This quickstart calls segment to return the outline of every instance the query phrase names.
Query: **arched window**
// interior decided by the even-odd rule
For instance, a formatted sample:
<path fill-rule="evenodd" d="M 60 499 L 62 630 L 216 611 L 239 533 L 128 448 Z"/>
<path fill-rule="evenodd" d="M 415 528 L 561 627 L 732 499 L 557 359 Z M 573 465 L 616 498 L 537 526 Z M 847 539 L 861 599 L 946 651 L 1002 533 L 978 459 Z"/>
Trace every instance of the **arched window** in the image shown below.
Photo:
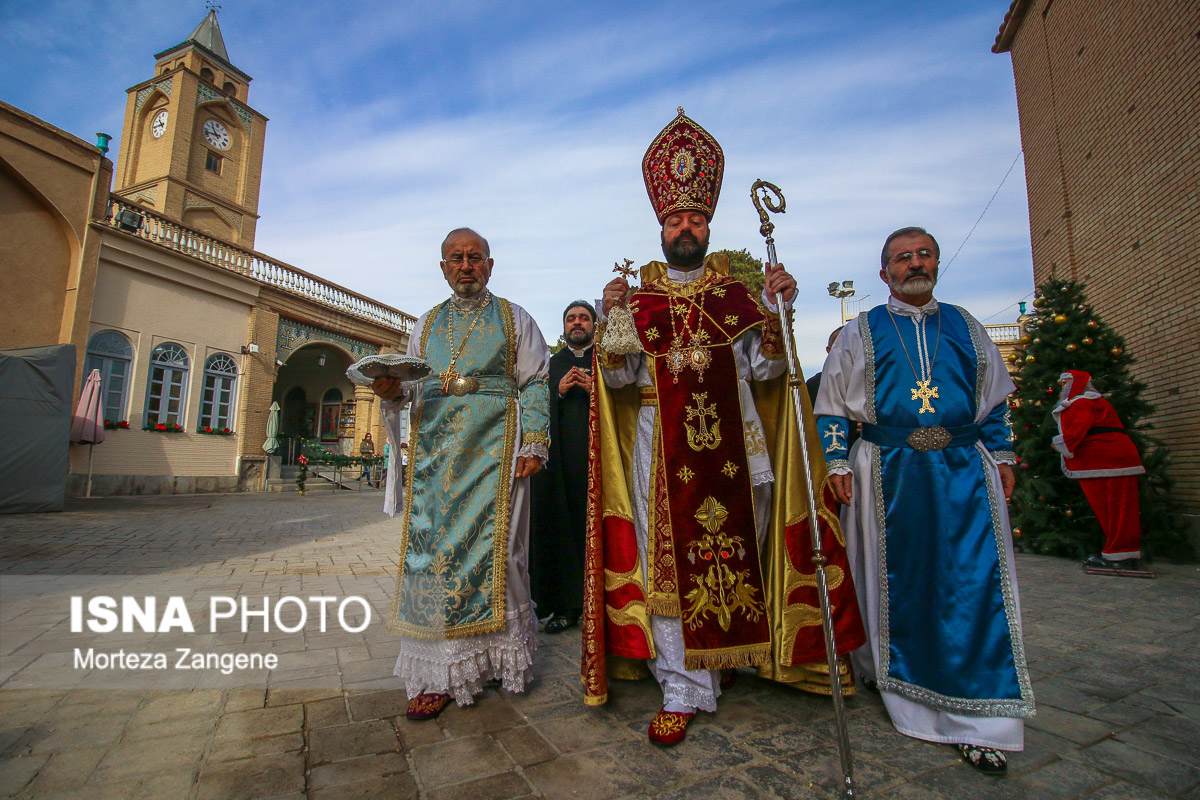
<path fill-rule="evenodd" d="M 201 79 L 211 84 L 214 82 L 214 74 L 212 70 L 206 67 L 203 67 L 200 72 Z"/>
<path fill-rule="evenodd" d="M 229 354 L 219 353 L 209 357 L 205 363 L 203 389 L 200 410 L 199 426 L 211 428 L 216 431 L 231 427 L 234 396 L 238 370 L 235 360 Z"/>
<path fill-rule="evenodd" d="M 234 83 L 227 81 L 223 87 L 223 93 L 230 97 L 236 98 L 237 94 L 236 87 Z"/>
<path fill-rule="evenodd" d="M 88 341 L 85 368 L 85 378 L 94 369 L 100 370 L 104 420 L 115 423 L 125 419 L 128 397 L 128 383 L 133 357 L 133 350 L 128 339 L 118 331 L 106 330 L 94 334 Z"/>
<path fill-rule="evenodd" d="M 145 427 L 152 427 L 159 424 L 183 426 L 187 379 L 190 361 L 185 349 L 177 343 L 167 342 L 156 347 L 152 353 L 146 402 Z"/>

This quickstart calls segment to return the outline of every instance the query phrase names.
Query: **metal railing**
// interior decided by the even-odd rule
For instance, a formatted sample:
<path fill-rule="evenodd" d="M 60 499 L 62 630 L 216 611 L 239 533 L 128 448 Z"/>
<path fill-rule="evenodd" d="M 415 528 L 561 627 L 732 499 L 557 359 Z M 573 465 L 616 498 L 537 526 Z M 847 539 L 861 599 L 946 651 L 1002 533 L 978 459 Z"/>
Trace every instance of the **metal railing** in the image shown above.
<path fill-rule="evenodd" d="M 253 251 L 244 250 L 183 226 L 115 194 L 110 194 L 109 213 L 103 223 L 112 228 L 213 265 L 345 313 L 360 317 L 405 333 L 411 332 L 416 320 L 410 315 L 300 269 Z"/>

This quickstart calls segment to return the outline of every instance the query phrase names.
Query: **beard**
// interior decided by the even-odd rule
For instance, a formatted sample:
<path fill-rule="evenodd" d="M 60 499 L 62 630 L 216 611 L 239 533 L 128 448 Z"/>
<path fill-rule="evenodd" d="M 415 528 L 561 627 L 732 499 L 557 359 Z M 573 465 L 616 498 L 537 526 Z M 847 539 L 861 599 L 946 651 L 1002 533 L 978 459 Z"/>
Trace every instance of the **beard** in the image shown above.
<path fill-rule="evenodd" d="M 898 281 L 889 278 L 888 282 L 891 289 L 902 296 L 918 296 L 932 291 L 936 284 L 937 272 L 935 268 L 931 277 L 928 273 L 910 273 Z"/>
<path fill-rule="evenodd" d="M 593 333 L 584 329 L 574 329 L 565 335 L 565 339 L 568 345 L 576 349 L 580 349 L 590 344 L 593 338 Z"/>
<path fill-rule="evenodd" d="M 701 243 L 691 234 L 686 232 L 681 234 L 669 244 L 664 241 L 662 247 L 664 255 L 669 265 L 677 267 L 693 267 L 700 264 L 706 256 L 709 243 L 707 239 Z"/>

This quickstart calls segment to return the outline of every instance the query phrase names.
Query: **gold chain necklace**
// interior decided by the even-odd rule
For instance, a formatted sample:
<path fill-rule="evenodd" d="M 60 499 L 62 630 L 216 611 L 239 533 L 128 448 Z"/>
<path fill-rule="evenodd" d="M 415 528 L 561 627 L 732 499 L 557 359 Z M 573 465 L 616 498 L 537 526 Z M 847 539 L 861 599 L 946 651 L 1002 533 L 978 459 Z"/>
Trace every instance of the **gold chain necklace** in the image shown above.
<path fill-rule="evenodd" d="M 930 386 L 932 379 L 932 371 L 940 345 L 940 323 L 941 319 L 940 310 L 937 315 L 938 319 L 937 338 L 933 358 L 928 361 L 928 374 L 925 380 L 921 380 L 921 375 L 917 371 L 908 352 L 894 315 L 890 308 L 887 308 L 903 350 L 916 380 L 917 387 L 911 390 L 911 400 L 922 402 L 918 414 L 932 413 L 936 412 L 929 400 L 935 398 L 940 399 L 937 386 Z M 917 331 L 919 352 L 920 352 L 922 331 Z M 922 373 L 926 365 L 922 362 Z"/>
<path fill-rule="evenodd" d="M 704 303 L 707 289 L 703 286 L 697 286 L 697 292 L 687 292 L 685 288 L 677 289 L 673 286 L 673 281 L 668 277 L 664 282 L 671 325 L 672 343 L 666 355 L 668 370 L 672 373 L 673 383 L 677 384 L 682 371 L 689 366 L 698 373 L 698 382 L 703 382 L 705 371 L 711 362 L 711 355 L 702 343 L 709 338 L 707 333 L 700 328 L 704 315 Z M 696 323 L 697 329 L 693 332 L 689 319 L 691 310 L 685 310 L 684 302 L 691 304 L 698 311 Z M 690 296 L 698 292 L 700 298 L 698 303 Z M 686 335 L 686 342 L 681 345 L 682 334 Z M 675 321 L 678 313 L 680 320 L 679 324 Z M 707 277 L 701 277 L 699 281 L 705 281 Z M 692 285 L 684 283 L 684 287 Z M 675 308 L 678 300 L 679 308 Z"/>
<path fill-rule="evenodd" d="M 491 296 L 489 292 L 488 296 L 475 312 L 472 320 L 456 352 L 454 342 L 455 321 L 454 316 L 454 300 L 450 301 L 448 320 L 448 344 L 452 357 L 445 370 L 438 374 L 442 382 L 442 391 L 456 396 L 463 396 L 477 391 L 479 387 L 479 381 L 473 376 L 462 376 L 456 370 L 456 364 L 464 349 L 471 334 L 480 320 L 484 311 L 491 302 Z"/>

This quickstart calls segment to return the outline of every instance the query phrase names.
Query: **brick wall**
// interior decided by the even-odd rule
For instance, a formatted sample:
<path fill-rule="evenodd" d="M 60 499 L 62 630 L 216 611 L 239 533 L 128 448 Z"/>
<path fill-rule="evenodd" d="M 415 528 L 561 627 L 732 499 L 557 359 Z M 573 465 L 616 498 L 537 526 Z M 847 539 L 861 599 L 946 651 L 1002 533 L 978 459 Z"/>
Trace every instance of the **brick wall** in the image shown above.
<path fill-rule="evenodd" d="M 1187 514 L 1200 514 L 1200 39 L 1200 4 L 1187 0 L 1017 0 L 996 47 L 1011 52 L 1025 158 L 1035 279 L 1038 284 L 1054 276 L 1085 281 L 1096 312 L 1122 335 L 1137 362 L 1133 373 L 1148 385 L 1146 399 L 1158 408 L 1152 423 L 1173 453 L 1177 498 Z"/>

